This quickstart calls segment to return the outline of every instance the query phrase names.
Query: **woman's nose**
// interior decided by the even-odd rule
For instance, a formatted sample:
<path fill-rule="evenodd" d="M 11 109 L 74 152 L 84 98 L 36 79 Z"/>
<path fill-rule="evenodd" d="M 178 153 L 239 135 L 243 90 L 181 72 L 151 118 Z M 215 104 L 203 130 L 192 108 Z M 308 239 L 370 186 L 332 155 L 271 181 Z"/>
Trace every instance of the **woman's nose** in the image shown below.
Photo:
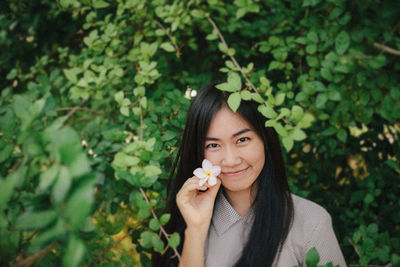
<path fill-rule="evenodd" d="M 227 166 L 234 166 L 240 164 L 241 160 L 240 154 L 237 148 L 227 147 L 223 156 L 222 163 L 222 165 Z"/>

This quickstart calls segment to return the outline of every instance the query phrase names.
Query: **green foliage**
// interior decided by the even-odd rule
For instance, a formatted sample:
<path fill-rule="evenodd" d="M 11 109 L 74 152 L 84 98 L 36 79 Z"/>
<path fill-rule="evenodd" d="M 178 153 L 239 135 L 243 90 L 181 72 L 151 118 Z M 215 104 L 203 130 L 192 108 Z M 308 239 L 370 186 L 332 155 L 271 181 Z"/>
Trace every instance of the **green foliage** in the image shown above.
<path fill-rule="evenodd" d="M 16 1 L 1 1 L 0 32 L 0 65 L 1 81 L 0 116 L 0 265 L 13 264 L 27 257 L 44 253 L 37 266 L 62 264 L 66 266 L 87 265 L 149 265 L 151 253 L 178 247 L 182 238 L 176 233 L 162 233 L 162 227 L 170 220 L 170 214 L 162 214 L 165 204 L 169 172 L 181 137 L 189 101 L 193 93 L 212 80 L 222 81 L 217 87 L 229 94 L 228 105 L 235 112 L 243 101 L 255 100 L 259 105 L 258 110 L 266 119 L 265 127 L 274 127 L 281 137 L 292 192 L 323 204 L 331 214 L 337 235 L 348 263 L 400 265 L 399 207 L 400 143 L 400 66 L 397 53 L 400 48 L 398 25 L 400 6 L 396 1 L 363 1 L 359 2 L 307 0 L 285 1 L 254 0 L 218 1 L 214 0 L 166 1 L 125 0 L 109 1 L 104 0 Z M 307 266 L 318 266 L 318 252 L 311 250 L 307 255 Z"/>

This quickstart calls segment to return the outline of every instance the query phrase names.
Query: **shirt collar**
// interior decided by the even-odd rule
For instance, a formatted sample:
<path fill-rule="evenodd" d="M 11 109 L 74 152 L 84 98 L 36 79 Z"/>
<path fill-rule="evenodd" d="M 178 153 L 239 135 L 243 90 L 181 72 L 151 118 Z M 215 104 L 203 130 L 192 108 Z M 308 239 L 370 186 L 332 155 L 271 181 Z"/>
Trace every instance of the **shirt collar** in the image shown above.
<path fill-rule="evenodd" d="M 217 196 L 214 212 L 213 211 L 212 223 L 215 229 L 217 234 L 220 236 L 226 232 L 230 227 L 240 220 L 249 225 L 251 225 L 253 221 L 253 208 L 243 217 L 238 214 L 231 205 L 224 195 L 221 189 Z"/>

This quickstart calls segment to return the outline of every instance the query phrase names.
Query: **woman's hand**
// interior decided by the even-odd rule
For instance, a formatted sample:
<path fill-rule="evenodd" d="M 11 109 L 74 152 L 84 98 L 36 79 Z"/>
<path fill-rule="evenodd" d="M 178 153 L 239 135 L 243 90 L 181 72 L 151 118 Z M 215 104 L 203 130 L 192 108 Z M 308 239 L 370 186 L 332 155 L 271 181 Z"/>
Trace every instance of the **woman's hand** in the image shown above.
<path fill-rule="evenodd" d="M 177 204 L 180 211 L 185 221 L 188 228 L 202 231 L 202 232 L 207 234 L 210 223 L 217 193 L 221 185 L 221 181 L 217 178 L 217 184 L 211 187 L 207 183 L 202 186 L 199 186 L 199 177 L 194 176 L 188 179 L 183 185 L 176 197 Z"/>

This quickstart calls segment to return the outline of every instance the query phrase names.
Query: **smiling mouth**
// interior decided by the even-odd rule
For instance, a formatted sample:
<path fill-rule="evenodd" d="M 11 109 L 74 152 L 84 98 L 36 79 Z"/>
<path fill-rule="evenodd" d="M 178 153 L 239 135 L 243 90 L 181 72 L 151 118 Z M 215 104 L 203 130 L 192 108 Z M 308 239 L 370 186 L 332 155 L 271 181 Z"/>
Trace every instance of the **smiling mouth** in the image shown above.
<path fill-rule="evenodd" d="M 245 172 L 249 167 L 247 167 L 247 168 L 240 170 L 232 172 L 221 172 L 222 175 L 227 176 L 232 176 L 239 175 Z"/>

